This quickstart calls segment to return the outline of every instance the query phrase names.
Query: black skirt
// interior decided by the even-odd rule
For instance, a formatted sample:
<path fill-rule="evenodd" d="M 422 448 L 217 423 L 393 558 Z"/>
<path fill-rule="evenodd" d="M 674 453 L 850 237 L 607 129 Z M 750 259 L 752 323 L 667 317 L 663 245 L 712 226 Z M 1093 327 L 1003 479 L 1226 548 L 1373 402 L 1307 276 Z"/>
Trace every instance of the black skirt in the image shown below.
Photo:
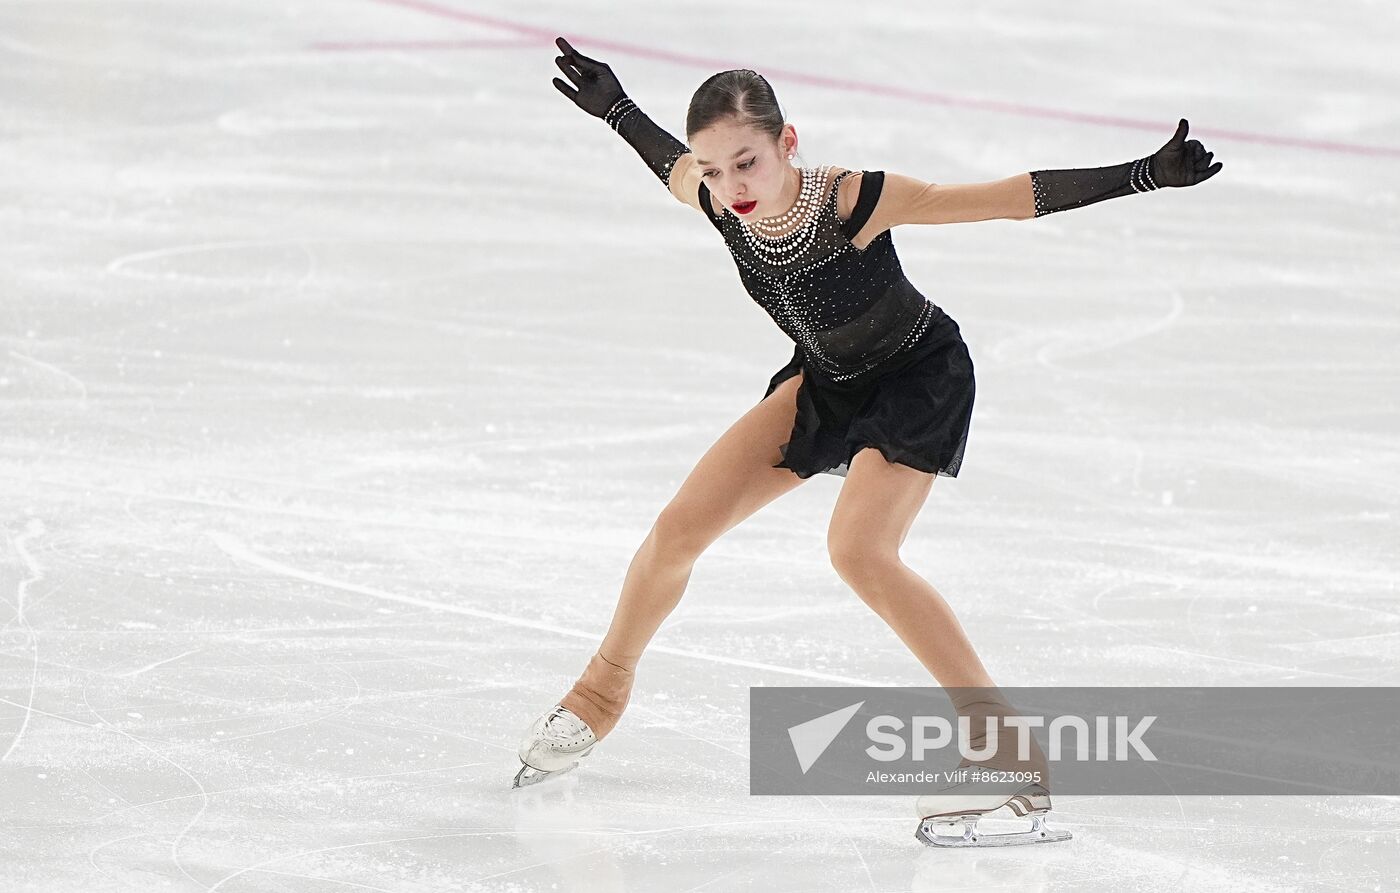
<path fill-rule="evenodd" d="M 792 359 L 772 376 L 764 396 L 770 396 L 780 383 L 802 372 L 804 376 L 796 394 L 796 414 L 789 441 L 779 447 L 783 458 L 774 468 L 788 468 L 804 479 L 820 473 L 846 477 L 851 459 L 862 448 L 873 445 L 887 460 L 946 477 L 956 477 L 962 462 L 975 396 L 975 379 L 971 357 L 955 322 L 947 318 L 945 325 L 932 327 L 915 345 L 870 372 L 849 381 L 831 380 L 807 363 L 800 345 L 796 345 Z"/>

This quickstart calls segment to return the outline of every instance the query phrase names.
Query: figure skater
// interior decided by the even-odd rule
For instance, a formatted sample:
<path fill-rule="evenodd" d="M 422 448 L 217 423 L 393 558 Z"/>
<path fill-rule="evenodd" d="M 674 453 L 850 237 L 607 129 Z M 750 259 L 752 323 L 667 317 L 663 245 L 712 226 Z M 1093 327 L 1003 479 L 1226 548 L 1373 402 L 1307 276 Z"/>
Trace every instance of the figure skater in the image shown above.
<path fill-rule="evenodd" d="M 750 69 L 723 71 L 704 81 L 691 98 L 686 121 L 687 146 L 650 120 L 627 95 L 608 65 L 577 52 L 560 36 L 555 62 L 573 87 L 555 77 L 553 85 L 582 110 L 601 119 L 631 145 L 674 198 L 703 214 L 725 240 L 745 289 L 795 343 L 792 358 L 771 377 L 762 399 L 729 427 L 705 453 L 660 514 L 630 563 L 609 630 L 569 693 L 530 726 L 520 746 L 516 788 L 573 768 L 616 726 L 629 699 L 638 662 L 655 632 L 679 602 L 697 558 L 715 540 L 765 505 L 819 472 L 844 477 L 829 525 L 827 545 L 836 573 L 884 620 L 947 691 L 959 716 L 971 717 L 975 749 L 1001 717 L 1013 714 L 942 595 L 899 557 L 900 548 L 937 476 L 956 477 L 963 459 L 975 393 L 973 364 L 957 324 L 904 277 L 890 233 L 899 224 L 939 224 L 1000 219 L 1024 220 L 1121 196 L 1200 183 L 1221 170 L 1181 118 L 1176 133 L 1153 155 L 1105 168 L 1033 171 L 982 184 L 934 184 L 893 172 L 793 166 L 798 140 L 766 79 Z M 1032 740 L 1031 763 L 963 760 L 960 765 L 1036 769 L 1042 782 L 1001 790 L 966 783 L 918 798 L 919 839 L 932 845 L 980 846 L 1068 839 L 1069 833 L 1048 831 L 1042 822 L 1050 806 L 1046 758 Z M 1003 806 L 1035 820 L 1031 832 L 980 836 L 976 818 Z M 963 829 L 959 836 L 936 833 L 942 823 Z"/>

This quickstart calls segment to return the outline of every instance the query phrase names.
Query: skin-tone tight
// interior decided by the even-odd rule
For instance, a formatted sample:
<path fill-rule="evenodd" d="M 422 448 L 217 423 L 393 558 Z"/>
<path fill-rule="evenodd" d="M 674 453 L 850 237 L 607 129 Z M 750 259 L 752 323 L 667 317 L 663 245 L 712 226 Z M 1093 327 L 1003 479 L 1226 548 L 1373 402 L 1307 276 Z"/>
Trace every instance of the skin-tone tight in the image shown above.
<path fill-rule="evenodd" d="M 659 516 L 629 565 L 611 624 L 593 660 L 564 703 L 584 710 L 599 740 L 616 724 L 631 690 L 633 672 L 650 640 L 681 599 L 696 560 L 713 541 L 767 504 L 804 482 L 792 470 L 771 467 L 782 459 L 778 446 L 790 439 L 801 373 L 781 383 L 774 392 L 743 415 L 708 449 Z M 854 456 L 835 504 L 827 535 L 829 556 L 838 575 L 884 620 L 943 687 L 990 687 L 994 685 L 958 620 L 940 593 L 900 559 L 899 550 L 932 486 L 935 475 L 886 460 L 876 448 L 864 448 Z"/>

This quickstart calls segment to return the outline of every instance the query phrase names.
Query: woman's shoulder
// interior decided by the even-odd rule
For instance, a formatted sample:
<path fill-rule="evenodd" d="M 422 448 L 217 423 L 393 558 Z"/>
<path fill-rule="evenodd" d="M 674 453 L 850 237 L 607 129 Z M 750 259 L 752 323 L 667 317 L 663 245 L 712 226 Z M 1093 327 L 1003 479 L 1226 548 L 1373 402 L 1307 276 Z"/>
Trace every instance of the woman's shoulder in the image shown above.
<path fill-rule="evenodd" d="M 841 178 L 837 188 L 837 216 L 843 220 L 849 219 L 857 203 L 866 171 L 858 169 L 850 169 L 839 166 L 834 166 L 835 176 Z"/>
<path fill-rule="evenodd" d="M 850 168 L 844 168 L 839 165 L 832 165 L 832 177 L 836 182 L 836 216 L 846 221 L 855 209 L 855 201 L 861 192 L 861 171 L 854 171 Z"/>

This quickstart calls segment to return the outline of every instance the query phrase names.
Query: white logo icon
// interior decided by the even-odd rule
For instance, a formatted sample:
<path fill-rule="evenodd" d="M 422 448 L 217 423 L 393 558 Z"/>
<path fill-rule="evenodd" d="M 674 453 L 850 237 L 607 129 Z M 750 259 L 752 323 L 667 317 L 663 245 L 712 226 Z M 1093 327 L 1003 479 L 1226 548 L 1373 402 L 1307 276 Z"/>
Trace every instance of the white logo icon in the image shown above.
<path fill-rule="evenodd" d="M 866 701 L 862 701 L 849 706 L 788 728 L 788 732 L 803 775 L 809 769 L 839 734 Z"/>

